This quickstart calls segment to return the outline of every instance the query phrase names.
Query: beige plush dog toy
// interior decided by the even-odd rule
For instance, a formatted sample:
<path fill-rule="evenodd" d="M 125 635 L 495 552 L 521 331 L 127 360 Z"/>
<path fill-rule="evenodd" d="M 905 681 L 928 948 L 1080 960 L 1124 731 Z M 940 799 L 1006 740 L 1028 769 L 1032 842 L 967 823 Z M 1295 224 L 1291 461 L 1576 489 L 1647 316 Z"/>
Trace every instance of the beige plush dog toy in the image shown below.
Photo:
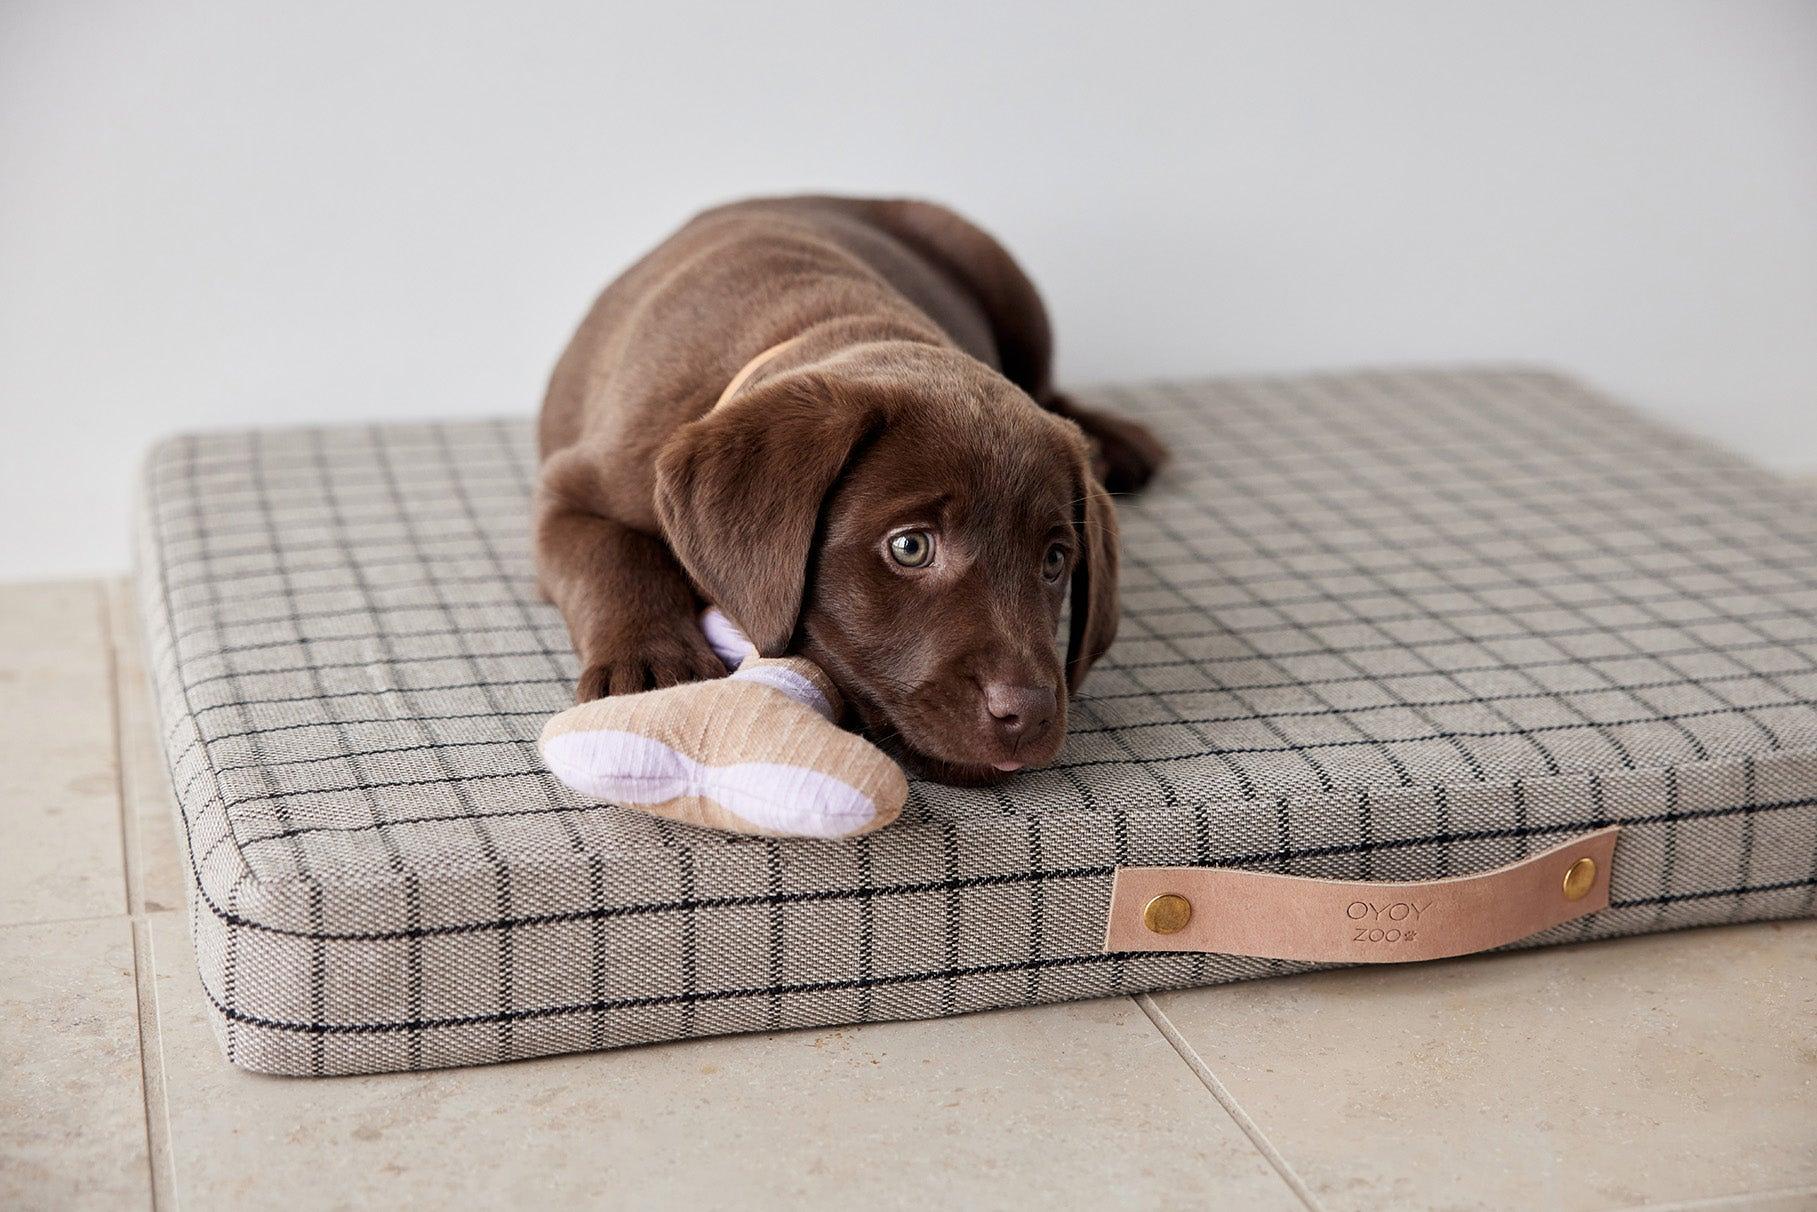
<path fill-rule="evenodd" d="M 545 765 L 559 781 L 584 796 L 690 824 L 741 834 L 835 838 L 870 832 L 897 819 L 907 795 L 906 778 L 898 765 L 869 742 L 837 726 L 842 704 L 829 678 L 813 663 L 801 657 L 762 658 L 724 614 L 713 608 L 701 616 L 702 631 L 733 673 L 725 678 L 583 703 L 551 718 L 538 741 Z"/>

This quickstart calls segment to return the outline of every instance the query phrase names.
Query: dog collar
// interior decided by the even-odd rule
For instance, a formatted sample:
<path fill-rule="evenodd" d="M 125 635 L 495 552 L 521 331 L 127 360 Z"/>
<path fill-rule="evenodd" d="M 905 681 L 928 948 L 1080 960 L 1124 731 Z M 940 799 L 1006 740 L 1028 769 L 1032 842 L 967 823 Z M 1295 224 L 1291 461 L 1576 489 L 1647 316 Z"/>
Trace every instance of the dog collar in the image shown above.
<path fill-rule="evenodd" d="M 756 373 L 767 363 L 802 340 L 805 334 L 799 334 L 767 348 L 745 363 L 723 390 L 713 406 L 714 411 L 727 404 L 749 380 Z"/>

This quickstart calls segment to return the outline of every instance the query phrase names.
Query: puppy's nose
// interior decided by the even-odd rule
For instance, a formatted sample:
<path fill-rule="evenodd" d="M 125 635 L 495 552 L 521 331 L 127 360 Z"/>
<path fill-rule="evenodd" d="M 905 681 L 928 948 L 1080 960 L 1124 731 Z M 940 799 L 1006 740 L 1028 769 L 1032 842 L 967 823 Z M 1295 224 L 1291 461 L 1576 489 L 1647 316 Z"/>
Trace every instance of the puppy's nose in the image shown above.
<path fill-rule="evenodd" d="M 1006 738 L 1039 737 L 1052 722 L 1056 705 L 1055 691 L 1050 687 L 1033 687 L 1000 682 L 988 682 L 983 685 L 984 703 L 998 733 Z"/>

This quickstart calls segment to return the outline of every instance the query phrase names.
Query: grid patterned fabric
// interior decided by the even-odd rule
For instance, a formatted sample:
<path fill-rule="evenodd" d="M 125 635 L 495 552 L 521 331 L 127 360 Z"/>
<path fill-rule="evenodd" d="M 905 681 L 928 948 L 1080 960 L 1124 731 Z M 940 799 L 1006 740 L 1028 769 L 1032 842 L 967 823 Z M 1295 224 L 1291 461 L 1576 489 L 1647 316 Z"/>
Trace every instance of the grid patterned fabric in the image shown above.
<path fill-rule="evenodd" d="M 924 1016 L 1270 975 L 1303 966 L 1224 955 L 1100 954 L 1112 873 L 1119 864 L 1219 864 L 1351 879 L 1422 879 L 1496 867 L 1606 823 L 1623 823 L 1609 909 L 1527 940 L 1541 944 L 1817 910 L 1817 522 L 1801 495 L 1767 473 L 1542 372 L 1420 372 L 1162 384 L 1085 393 L 1088 402 L 1145 418 L 1172 444 L 1175 460 L 1146 497 L 1121 503 L 1125 545 L 1122 637 L 1091 678 L 1060 762 L 985 791 L 916 783 L 899 824 L 851 842 L 778 841 L 722 836 L 579 800 L 541 770 L 534 742 L 544 718 L 568 704 L 576 668 L 560 618 L 533 590 L 526 511 L 534 469 L 527 424 L 512 421 L 216 433 L 168 440 L 150 458 L 143 503 L 140 586 L 191 877 L 191 913 L 204 989 L 229 1059 L 256 1070 L 306 1075 L 426 1068 L 737 1031 Z"/>

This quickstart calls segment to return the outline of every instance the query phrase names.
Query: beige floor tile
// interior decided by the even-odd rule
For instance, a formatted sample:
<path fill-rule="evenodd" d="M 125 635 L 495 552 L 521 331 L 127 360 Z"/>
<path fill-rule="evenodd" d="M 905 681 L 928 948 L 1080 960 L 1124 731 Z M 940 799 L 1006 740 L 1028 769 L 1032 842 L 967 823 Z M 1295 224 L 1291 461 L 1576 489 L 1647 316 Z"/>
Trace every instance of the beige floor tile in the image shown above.
<path fill-rule="evenodd" d="M 1817 921 L 1720 928 L 1391 969 L 1357 969 L 1157 996 L 1154 1001 L 1326 1208 L 1481 1207 L 1609 1208 L 1801 1187 L 1817 1175 Z"/>
<path fill-rule="evenodd" d="M 143 634 L 130 582 L 120 578 L 107 585 L 108 613 L 115 657 L 121 772 L 129 902 L 135 914 L 181 908 L 184 903 L 184 874 L 175 821 L 175 807 L 145 662 Z"/>
<path fill-rule="evenodd" d="M 186 1212 L 243 1206 L 263 1192 L 283 1191 L 300 1207 L 424 1206 L 775 1207 L 1100 1206 L 1294 1208 L 1292 1194 L 1137 1006 L 1127 999 L 862 1029 L 747 1036 L 427 1074 L 322 1080 L 262 1078 L 232 1070 L 221 1058 L 205 1020 L 180 914 L 152 918 L 176 1195 Z"/>
<path fill-rule="evenodd" d="M 0 586 L 0 820 L 8 843 L 0 849 L 0 923 L 53 920 L 121 913 L 125 904 L 109 647 L 100 581 Z"/>
<path fill-rule="evenodd" d="M 130 924 L 126 918 L 0 926 L 0 1208 L 127 1209 L 151 1204 Z"/>

